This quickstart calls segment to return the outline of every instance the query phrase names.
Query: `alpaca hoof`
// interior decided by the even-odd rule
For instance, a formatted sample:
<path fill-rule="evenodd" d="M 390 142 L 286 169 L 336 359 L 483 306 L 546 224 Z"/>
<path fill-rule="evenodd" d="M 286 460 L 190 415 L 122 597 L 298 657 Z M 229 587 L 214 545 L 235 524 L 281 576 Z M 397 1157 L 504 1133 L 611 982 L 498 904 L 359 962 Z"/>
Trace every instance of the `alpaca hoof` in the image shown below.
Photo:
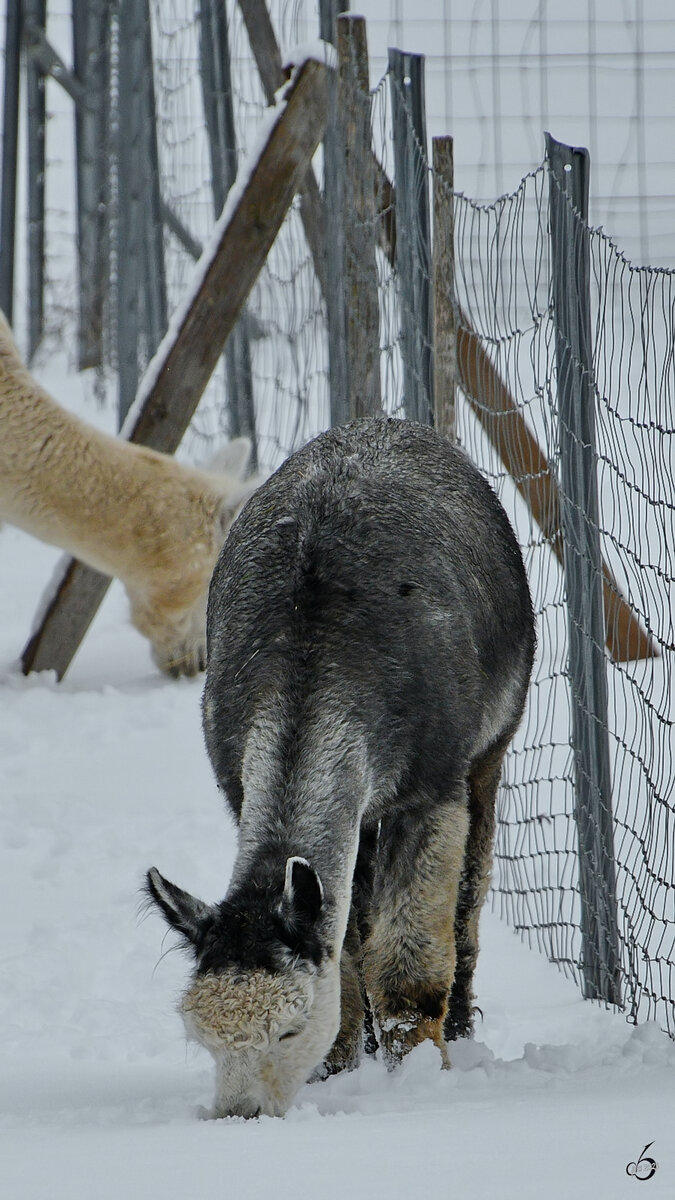
<path fill-rule="evenodd" d="M 443 1038 L 442 1021 L 413 1011 L 393 1017 L 385 1018 L 379 1022 L 379 1042 L 385 1062 L 390 1069 L 398 1065 L 406 1054 L 422 1042 L 428 1039 L 434 1042 L 440 1052 L 443 1068 L 447 1069 L 450 1065 L 447 1049 Z"/>

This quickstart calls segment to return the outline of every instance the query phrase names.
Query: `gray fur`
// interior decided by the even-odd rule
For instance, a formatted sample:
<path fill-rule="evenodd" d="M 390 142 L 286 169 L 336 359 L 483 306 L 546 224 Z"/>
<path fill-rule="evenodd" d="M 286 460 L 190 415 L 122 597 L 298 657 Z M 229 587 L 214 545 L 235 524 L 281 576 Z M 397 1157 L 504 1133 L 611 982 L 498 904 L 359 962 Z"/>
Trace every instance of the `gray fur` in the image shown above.
<path fill-rule="evenodd" d="M 428 428 L 391 420 L 361 421 L 323 435 L 288 460 L 249 501 L 232 528 L 213 575 L 208 604 L 208 663 L 204 702 L 204 733 L 215 773 L 240 824 L 239 852 L 225 902 L 209 910 L 155 876 L 148 888 L 167 918 L 195 948 L 197 990 L 205 978 L 270 980 L 281 977 L 289 993 L 317 998 L 305 1004 L 302 1030 L 294 1032 L 294 1068 L 285 1065 L 268 1095 L 262 1082 L 281 1058 L 275 1041 L 227 1070 L 219 1057 L 216 1112 L 282 1111 L 297 1087 L 324 1058 L 328 1069 L 353 1063 L 361 1026 L 370 1006 L 383 1053 L 392 1062 L 427 1036 L 445 1053 L 444 1038 L 470 1032 L 478 915 L 489 879 L 495 800 L 502 758 L 522 713 L 534 650 L 533 616 L 522 559 L 505 514 L 488 485 L 462 452 Z M 343 979 L 342 1025 L 339 1032 L 340 965 Z M 228 1070 L 237 1090 L 228 1091 Z"/>

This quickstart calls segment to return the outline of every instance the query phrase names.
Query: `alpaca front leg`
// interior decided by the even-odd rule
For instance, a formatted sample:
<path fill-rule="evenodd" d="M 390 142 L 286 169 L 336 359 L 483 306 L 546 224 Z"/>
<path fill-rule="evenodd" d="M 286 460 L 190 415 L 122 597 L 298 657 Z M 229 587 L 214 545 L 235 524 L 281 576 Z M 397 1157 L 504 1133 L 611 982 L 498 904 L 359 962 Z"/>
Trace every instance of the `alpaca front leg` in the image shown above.
<path fill-rule="evenodd" d="M 153 659 L 161 670 L 174 677 L 193 676 L 204 669 L 206 664 L 206 598 L 209 576 L 205 573 L 198 586 L 177 588 L 169 585 L 144 590 L 127 584 L 133 625 L 151 642 Z"/>
<path fill-rule="evenodd" d="M 352 903 L 341 956 L 341 1024 L 337 1039 L 324 1064 L 325 1073 L 331 1074 L 358 1066 L 363 1049 L 370 1054 L 374 1051 L 372 1022 L 363 975 L 363 943 L 368 925 L 378 836 L 378 825 L 364 826 L 360 829 L 359 846 L 352 884 Z"/>
<path fill-rule="evenodd" d="M 328 1075 L 337 1073 L 343 1070 L 352 1070 L 358 1066 L 362 1052 L 365 1006 L 362 983 L 358 967 L 358 959 L 347 948 L 343 947 L 340 966 L 341 1006 L 341 1024 L 337 1037 L 324 1063 L 324 1073 Z"/>
<path fill-rule="evenodd" d="M 441 805 L 406 804 L 403 814 L 382 821 L 372 903 L 370 933 L 364 952 L 365 979 L 384 1056 L 392 1065 L 427 1037 L 439 1047 L 444 1065 L 449 1066 L 443 1030 L 455 968 L 455 913 L 469 825 L 465 785 Z"/>

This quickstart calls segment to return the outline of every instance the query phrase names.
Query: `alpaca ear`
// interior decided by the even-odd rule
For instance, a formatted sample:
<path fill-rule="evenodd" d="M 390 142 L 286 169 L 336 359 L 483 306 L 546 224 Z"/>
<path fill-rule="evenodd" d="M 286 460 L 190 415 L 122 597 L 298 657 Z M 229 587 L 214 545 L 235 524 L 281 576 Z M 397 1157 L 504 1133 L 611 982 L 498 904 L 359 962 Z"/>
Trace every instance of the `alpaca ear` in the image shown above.
<path fill-rule="evenodd" d="M 222 535 L 226 536 L 238 511 L 260 485 L 261 480 L 259 476 L 252 476 L 245 480 L 227 481 L 227 487 L 221 499 L 218 514 Z"/>
<path fill-rule="evenodd" d="M 314 924 L 318 918 L 323 905 L 323 886 L 317 872 L 304 858 L 297 856 L 288 858 L 286 865 L 283 899 L 283 907 L 290 922 L 300 924 Z"/>
<path fill-rule="evenodd" d="M 252 442 L 250 438 L 243 436 L 233 439 L 218 450 L 214 456 L 209 462 L 207 468 L 209 472 L 230 475 L 237 479 L 242 479 L 246 472 L 252 453 Z"/>
<path fill-rule="evenodd" d="M 214 918 L 214 912 L 212 908 L 179 888 L 167 880 L 153 867 L 147 872 L 145 890 L 150 902 L 159 908 L 168 924 L 180 933 L 190 945 L 196 947 L 201 943 Z"/>

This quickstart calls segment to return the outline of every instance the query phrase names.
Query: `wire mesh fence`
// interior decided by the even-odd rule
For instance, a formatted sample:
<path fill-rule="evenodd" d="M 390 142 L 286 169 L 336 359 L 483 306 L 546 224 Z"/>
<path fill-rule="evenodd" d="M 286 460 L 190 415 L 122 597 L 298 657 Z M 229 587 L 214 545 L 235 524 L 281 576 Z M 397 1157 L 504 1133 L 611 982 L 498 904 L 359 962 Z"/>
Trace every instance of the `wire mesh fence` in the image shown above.
<path fill-rule="evenodd" d="M 651 639 L 654 655 L 625 661 L 606 655 L 610 760 L 622 1001 L 632 1019 L 657 1018 L 674 1034 L 675 907 L 673 861 L 673 560 L 675 451 L 673 275 L 666 271 L 633 268 L 603 233 L 590 234 L 592 328 L 592 393 L 596 416 L 596 469 L 600 496 L 599 532 L 604 560 Z M 532 519 L 483 426 L 494 417 L 475 395 L 458 409 L 460 439 L 491 478 L 517 527 L 527 563 L 538 620 L 539 648 L 526 717 L 508 761 L 500 798 L 493 895 L 496 905 L 511 924 L 582 983 L 584 978 L 584 950 L 581 932 L 577 793 L 569 672 L 568 598 L 565 575 L 552 550 L 551 538 Z M 548 163 L 543 165 L 512 194 L 486 209 L 456 197 L 457 296 L 542 449 L 554 478 L 560 479 L 560 420 L 549 240 Z"/>
<path fill-rule="evenodd" d="M 552 165 L 547 158 L 509 194 L 485 206 L 452 189 L 454 221 L 454 287 L 450 300 L 457 333 L 456 437 L 495 486 L 516 528 L 527 565 L 538 622 L 538 651 L 526 715 L 507 760 L 499 801 L 492 902 L 517 931 L 576 979 L 588 995 L 588 960 L 579 829 L 590 822 L 590 874 L 602 874 L 593 821 L 609 824 L 613 846 L 612 918 L 617 945 L 619 1000 L 631 1020 L 655 1019 L 675 1037 L 675 798 L 673 792 L 673 604 L 675 521 L 675 272 L 632 266 L 604 233 L 588 229 L 573 213 L 573 260 L 587 275 L 590 324 L 581 356 L 558 318 L 551 232 Z M 242 315 L 248 340 L 255 435 L 260 465 L 266 471 L 331 422 L 332 387 L 325 285 L 309 248 L 299 198 L 292 206 Z M 190 281 L 194 259 L 215 224 L 213 152 L 207 127 L 199 19 L 189 0 L 150 0 L 157 146 L 163 202 L 175 219 L 164 223 L 162 237 L 169 313 L 178 305 Z M 393 138 L 397 83 L 391 68 L 370 95 L 371 140 L 376 159 L 373 201 L 359 231 L 372 243 L 379 308 L 378 352 L 382 409 L 392 416 L 411 415 L 413 388 L 425 388 L 427 410 L 434 410 L 433 381 L 411 361 L 411 330 L 422 364 L 433 354 L 430 314 L 401 280 L 401 246 L 406 237 L 397 196 L 403 169 Z M 226 5 L 236 155 L 252 141 L 268 97 L 251 54 L 240 3 Z M 592 628 L 577 636 L 570 596 L 574 550 L 566 524 L 576 513 L 596 538 L 601 561 L 590 569 L 604 596 L 608 646 Z M 594 407 L 592 466 L 599 513 L 580 511 L 578 492 L 569 489 L 564 447 L 590 448 L 570 424 L 561 402 L 563 361 Z M 232 375 L 224 359 L 215 372 L 180 452 L 201 462 L 232 429 Z M 587 724 L 600 723 L 607 744 L 610 780 L 595 817 L 581 811 L 577 719 L 581 709 Z M 600 722 L 570 672 L 570 642 L 579 641 L 579 657 L 601 663 L 607 700 Z M 269 7 L 278 41 L 287 48 L 308 35 L 299 0 L 281 0 Z M 417 130 L 412 130 L 411 190 L 419 198 L 434 182 Z M 140 371 L 152 348 L 141 340 L 138 349 Z M 430 259 L 421 256 L 426 282 L 432 287 Z M 320 153 L 314 166 L 322 182 L 325 167 Z M 111 209 L 124 201 L 112 186 Z M 109 359 L 115 367 L 115 343 L 108 338 Z"/>
<path fill-rule="evenodd" d="M 288 453 L 328 424 L 328 354 L 321 294 L 296 199 L 250 296 L 243 319 L 250 337 L 256 439 L 261 468 L 268 470 L 279 464 Z M 204 115 L 204 93 L 201 80 L 200 27 L 194 5 L 177 0 L 170 4 L 152 0 L 151 9 L 154 44 L 159 153 L 165 197 L 201 247 L 209 237 L 215 216 L 209 143 Z M 253 59 L 239 4 L 226 5 L 234 119 L 234 151 L 239 162 L 253 139 L 268 101 Z M 218 367 L 186 435 L 183 452 L 202 461 L 208 457 L 216 443 L 233 432 L 225 361 Z M 165 235 L 166 274 L 170 308 L 174 308 L 187 289 L 195 260 L 183 244 L 169 233 Z M 271 7 L 274 30 L 281 46 L 290 48 L 302 40 L 301 7 L 297 0 L 282 0 Z"/>

